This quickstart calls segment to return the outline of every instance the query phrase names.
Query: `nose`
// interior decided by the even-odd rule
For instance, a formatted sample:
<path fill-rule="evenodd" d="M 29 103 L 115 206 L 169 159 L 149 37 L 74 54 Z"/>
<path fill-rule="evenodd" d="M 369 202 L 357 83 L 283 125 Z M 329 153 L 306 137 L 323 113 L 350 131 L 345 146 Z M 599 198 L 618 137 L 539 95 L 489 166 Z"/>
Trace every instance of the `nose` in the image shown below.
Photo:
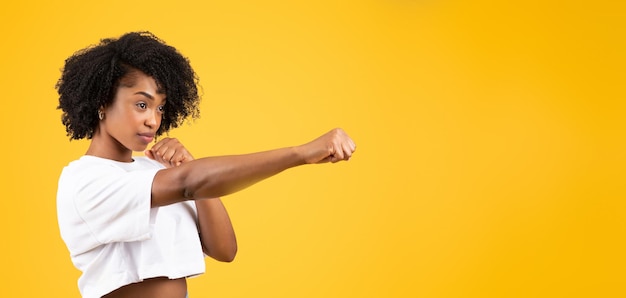
<path fill-rule="evenodd" d="M 147 117 L 145 121 L 145 125 L 151 128 L 159 127 L 157 126 L 161 124 L 160 123 L 161 117 L 159 113 L 155 109 L 155 111 L 148 113 Z"/>

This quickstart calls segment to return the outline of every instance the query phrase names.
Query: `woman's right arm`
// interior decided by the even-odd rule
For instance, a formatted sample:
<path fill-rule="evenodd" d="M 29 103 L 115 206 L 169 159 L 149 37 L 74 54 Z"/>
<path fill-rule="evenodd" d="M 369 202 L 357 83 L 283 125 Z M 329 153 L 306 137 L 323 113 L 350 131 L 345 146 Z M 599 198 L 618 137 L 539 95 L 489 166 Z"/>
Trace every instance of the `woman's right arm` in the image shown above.
<path fill-rule="evenodd" d="M 356 148 L 355 144 L 343 130 L 335 129 L 304 145 L 248 154 L 201 158 L 170 168 L 157 172 L 152 185 L 152 206 L 161 206 L 183 201 L 204 198 L 219 197 L 236 192 L 290 168 L 306 164 L 312 164 L 328 162 L 336 162 L 349 159 Z"/>

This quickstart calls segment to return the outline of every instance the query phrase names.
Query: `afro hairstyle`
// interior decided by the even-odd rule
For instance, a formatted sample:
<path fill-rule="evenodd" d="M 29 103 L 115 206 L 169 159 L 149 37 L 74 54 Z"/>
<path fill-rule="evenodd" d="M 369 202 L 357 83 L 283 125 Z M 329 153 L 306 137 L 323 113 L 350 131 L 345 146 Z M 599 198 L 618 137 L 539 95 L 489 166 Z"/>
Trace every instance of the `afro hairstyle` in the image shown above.
<path fill-rule="evenodd" d="M 62 110 L 62 122 L 66 128 L 67 136 L 71 139 L 91 139 L 98 124 L 98 109 L 112 104 L 120 79 L 130 72 L 138 70 L 155 79 L 160 89 L 164 90 L 167 99 L 161 124 L 155 135 L 159 136 L 182 124 L 188 116 L 195 118 L 199 117 L 198 79 L 187 58 L 183 56 L 173 47 L 168 45 L 150 32 L 129 32 L 116 39 L 110 38 L 103 39 L 97 44 L 78 51 L 66 59 L 62 74 L 55 87 L 59 95 L 59 104 L 57 108 Z"/>

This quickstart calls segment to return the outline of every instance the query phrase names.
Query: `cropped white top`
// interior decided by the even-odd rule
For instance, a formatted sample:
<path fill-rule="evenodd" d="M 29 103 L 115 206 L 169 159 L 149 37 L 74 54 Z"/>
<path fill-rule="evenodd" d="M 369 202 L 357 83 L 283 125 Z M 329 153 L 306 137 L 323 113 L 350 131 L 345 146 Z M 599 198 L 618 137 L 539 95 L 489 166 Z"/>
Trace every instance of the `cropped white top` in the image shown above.
<path fill-rule="evenodd" d="M 173 279 L 201 274 L 205 271 L 204 255 L 202 250 L 197 227 L 197 213 L 194 202 L 188 201 L 161 207 L 151 208 L 151 188 L 155 174 L 164 167 L 157 162 L 144 157 L 135 157 L 133 162 L 127 163 L 91 156 L 83 156 L 64 168 L 59 179 L 57 197 L 57 214 L 61 236 L 69 250 L 73 265 L 83 273 L 77 282 L 83 298 L 100 297 L 123 286 L 149 278 L 163 276 Z"/>

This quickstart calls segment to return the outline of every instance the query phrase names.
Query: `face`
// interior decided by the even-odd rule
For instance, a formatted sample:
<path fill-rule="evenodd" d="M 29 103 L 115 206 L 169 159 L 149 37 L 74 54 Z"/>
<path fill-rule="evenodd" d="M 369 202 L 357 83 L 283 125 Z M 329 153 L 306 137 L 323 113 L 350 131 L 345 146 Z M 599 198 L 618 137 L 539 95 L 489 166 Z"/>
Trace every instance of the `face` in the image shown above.
<path fill-rule="evenodd" d="M 134 70 L 121 79 L 112 104 L 104 109 L 104 119 L 100 121 L 100 137 L 104 138 L 101 143 L 110 150 L 120 152 L 143 151 L 154 140 L 156 132 L 160 127 L 166 98 L 153 78 L 140 71 Z"/>

